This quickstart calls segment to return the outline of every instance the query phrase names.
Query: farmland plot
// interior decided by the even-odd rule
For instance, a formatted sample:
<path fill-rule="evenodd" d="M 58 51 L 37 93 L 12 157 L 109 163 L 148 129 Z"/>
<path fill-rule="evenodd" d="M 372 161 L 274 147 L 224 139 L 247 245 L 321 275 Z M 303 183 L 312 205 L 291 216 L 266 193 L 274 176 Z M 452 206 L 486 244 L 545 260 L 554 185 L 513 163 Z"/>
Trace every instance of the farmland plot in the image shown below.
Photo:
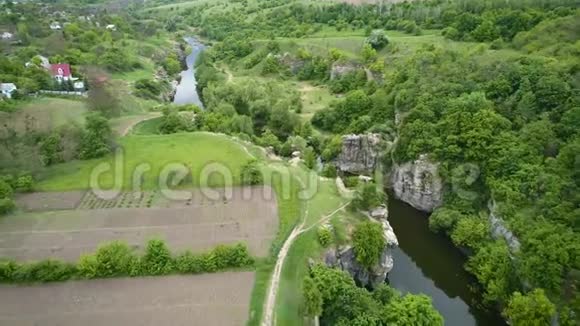
<path fill-rule="evenodd" d="M 208 325 L 233 326 L 244 325 L 248 315 L 250 296 L 254 281 L 254 272 L 229 272 L 204 275 L 109 279 L 26 286 L 0 285 L 0 325 L 56 325 L 63 326 L 122 325 L 126 326 L 169 325 Z"/>
<path fill-rule="evenodd" d="M 233 188 L 230 195 L 223 191 L 197 189 L 192 191 L 192 198 L 181 200 L 168 200 L 155 191 L 140 193 L 141 199 L 136 200 L 133 194 L 123 193 L 110 200 L 99 199 L 90 193 L 84 194 L 80 200 L 78 192 L 30 194 L 18 198 L 19 206 L 33 210 L 40 205 L 34 205 L 40 197 L 44 202 L 40 207 L 51 211 L 24 213 L 0 219 L 0 256 L 21 260 L 37 260 L 49 258 L 56 258 L 71 261 L 77 260 L 81 254 L 93 252 L 102 243 L 120 239 L 139 250 L 151 238 L 164 239 L 172 250 L 177 251 L 189 249 L 195 252 L 210 250 L 219 244 L 245 243 L 253 255 L 266 256 L 278 227 L 276 196 L 270 187 L 249 187 L 245 188 Z M 56 210 L 70 207 L 75 200 L 77 209 Z"/>

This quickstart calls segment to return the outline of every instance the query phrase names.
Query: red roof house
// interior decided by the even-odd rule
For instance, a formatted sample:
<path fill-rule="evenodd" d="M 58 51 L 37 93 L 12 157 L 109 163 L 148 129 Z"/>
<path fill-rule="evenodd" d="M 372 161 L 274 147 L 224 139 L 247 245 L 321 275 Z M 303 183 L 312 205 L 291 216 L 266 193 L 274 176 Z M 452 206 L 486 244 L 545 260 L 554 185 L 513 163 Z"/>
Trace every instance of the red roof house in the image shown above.
<path fill-rule="evenodd" d="M 72 78 L 71 69 L 69 64 L 52 64 L 50 67 L 51 73 L 54 78 L 67 80 L 71 78 Z"/>

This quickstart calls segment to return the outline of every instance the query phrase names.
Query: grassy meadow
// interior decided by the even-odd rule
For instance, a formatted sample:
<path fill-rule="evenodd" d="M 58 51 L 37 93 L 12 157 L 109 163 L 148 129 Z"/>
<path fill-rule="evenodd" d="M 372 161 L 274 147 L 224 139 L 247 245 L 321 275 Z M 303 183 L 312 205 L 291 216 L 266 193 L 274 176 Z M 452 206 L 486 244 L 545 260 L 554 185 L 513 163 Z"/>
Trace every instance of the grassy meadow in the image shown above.
<path fill-rule="evenodd" d="M 132 188 L 133 172 L 139 165 L 144 163 L 150 166 L 151 170 L 145 174 L 142 180 L 142 188 L 146 190 L 157 189 L 160 172 L 169 164 L 174 163 L 185 165 L 193 177 L 187 177 L 185 181 L 181 186 L 200 186 L 199 176 L 204 168 L 213 163 L 218 163 L 222 168 L 226 168 L 231 172 L 233 184 L 239 184 L 241 167 L 250 159 L 249 154 L 238 144 L 230 140 L 225 136 L 206 133 L 184 133 L 167 136 L 160 135 L 142 136 L 133 136 L 121 138 L 118 145 L 122 151 L 122 155 L 110 155 L 102 159 L 86 161 L 75 161 L 53 166 L 46 171 L 37 186 L 38 190 L 45 191 L 59 191 L 88 189 L 92 171 L 98 166 L 105 164 L 114 170 L 115 160 L 122 158 L 120 165 L 123 171 L 109 171 L 102 174 L 98 181 L 102 187 L 107 188 L 114 186 L 115 178 L 119 178 L 121 188 L 127 190 Z M 224 186 L 224 178 L 218 174 L 209 174 L 207 186 Z"/>
<path fill-rule="evenodd" d="M 16 111 L 11 113 L 0 112 L 0 119 L 2 123 L 0 130 L 6 125 L 11 127 L 18 133 L 25 133 L 29 127 L 33 130 L 46 132 L 68 124 L 82 124 L 84 121 L 84 116 L 88 109 L 85 102 L 79 99 L 67 99 L 59 98 L 43 97 L 29 100 Z"/>

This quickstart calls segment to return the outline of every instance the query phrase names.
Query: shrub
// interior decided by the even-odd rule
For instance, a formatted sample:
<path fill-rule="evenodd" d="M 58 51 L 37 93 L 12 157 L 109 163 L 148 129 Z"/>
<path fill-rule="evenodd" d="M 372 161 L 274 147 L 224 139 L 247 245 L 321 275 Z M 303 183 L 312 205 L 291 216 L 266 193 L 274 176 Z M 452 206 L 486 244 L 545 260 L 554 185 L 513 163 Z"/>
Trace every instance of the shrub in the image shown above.
<path fill-rule="evenodd" d="M 383 230 L 380 224 L 367 221 L 358 225 L 353 233 L 353 242 L 356 259 L 362 266 L 369 269 L 378 263 L 381 254 L 386 244 L 386 241 L 383 234 Z"/>
<path fill-rule="evenodd" d="M 95 255 L 91 254 L 86 254 L 81 256 L 77 264 L 78 274 L 81 278 L 92 279 L 98 277 L 98 265 L 97 260 Z"/>
<path fill-rule="evenodd" d="M 332 164 L 326 164 L 323 169 L 322 174 L 324 177 L 331 178 L 336 178 L 337 176 L 337 171 L 336 167 Z"/>
<path fill-rule="evenodd" d="M 357 190 L 353 201 L 353 205 L 356 209 L 365 210 L 369 210 L 374 208 L 382 204 L 385 200 L 385 193 L 374 183 L 370 182 L 361 185 Z"/>
<path fill-rule="evenodd" d="M 320 244 L 322 247 L 327 248 L 332 242 L 333 241 L 333 237 L 332 233 L 328 227 L 319 227 L 317 231 L 318 240 Z"/>
<path fill-rule="evenodd" d="M 202 265 L 202 257 L 198 255 L 195 255 L 189 250 L 178 256 L 175 263 L 175 267 L 179 273 L 186 273 L 197 274 L 203 272 Z"/>
<path fill-rule="evenodd" d="M 18 267 L 18 264 L 11 260 L 6 260 L 4 261 L 0 261 L 0 282 L 5 283 L 9 283 L 13 281 L 13 275 L 15 271 Z"/>
<path fill-rule="evenodd" d="M 132 249 L 125 243 L 117 241 L 113 241 L 98 248 L 96 254 L 97 277 L 103 277 L 126 276 L 131 275 L 131 272 L 134 267 L 135 261 L 137 258 Z"/>
<path fill-rule="evenodd" d="M 356 176 L 351 176 L 343 178 L 344 183 L 347 188 L 354 188 L 358 186 L 359 184 L 359 178 Z"/>
<path fill-rule="evenodd" d="M 22 192 L 31 192 L 33 189 L 34 180 L 33 180 L 32 176 L 28 175 L 25 175 L 18 177 L 15 182 L 15 187 L 17 191 Z"/>
<path fill-rule="evenodd" d="M 241 170 L 241 176 L 242 184 L 247 185 L 258 185 L 263 183 L 263 176 L 261 171 L 256 160 L 252 160 L 244 165 Z"/>
<path fill-rule="evenodd" d="M 77 274 L 77 269 L 74 264 L 53 260 L 46 260 L 28 265 L 28 272 L 29 282 L 50 282 L 63 281 L 68 280 L 74 278 Z"/>
<path fill-rule="evenodd" d="M 0 198 L 10 198 L 13 194 L 13 190 L 9 183 L 3 180 L 0 180 Z"/>
<path fill-rule="evenodd" d="M 142 272 L 148 275 L 164 275 L 170 273 L 173 269 L 173 260 L 169 249 L 166 244 L 163 240 L 153 239 L 149 240 L 145 254 L 142 258 L 140 264 L 142 269 Z"/>
<path fill-rule="evenodd" d="M 10 260 L 0 261 L 0 283 L 23 283 L 63 281 L 76 278 L 89 279 L 123 276 L 144 276 L 161 275 L 173 273 L 195 273 L 213 272 L 224 269 L 244 267 L 252 265 L 254 261 L 245 245 L 239 244 L 232 246 L 222 245 L 205 254 L 194 255 L 189 250 L 180 255 L 174 260 L 164 241 L 160 240 L 149 240 L 145 254 L 141 257 L 137 256 L 127 244 L 116 241 L 100 246 L 95 254 L 82 255 L 77 264 L 73 264 L 52 260 L 48 260 L 31 263 L 18 263 Z"/>
<path fill-rule="evenodd" d="M 3 198 L 1 199 L 0 200 L 0 215 L 3 215 L 9 213 L 15 208 L 15 204 L 13 200 L 10 198 Z"/>

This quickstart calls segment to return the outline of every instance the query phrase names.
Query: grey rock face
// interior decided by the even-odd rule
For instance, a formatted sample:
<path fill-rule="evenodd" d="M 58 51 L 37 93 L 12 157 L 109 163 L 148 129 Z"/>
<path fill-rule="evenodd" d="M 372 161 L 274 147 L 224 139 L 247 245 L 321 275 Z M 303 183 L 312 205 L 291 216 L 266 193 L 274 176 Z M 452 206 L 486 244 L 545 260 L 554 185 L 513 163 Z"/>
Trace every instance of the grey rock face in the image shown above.
<path fill-rule="evenodd" d="M 326 253 L 325 262 L 327 266 L 336 267 L 349 273 L 357 282 L 363 286 L 369 286 L 373 289 L 385 281 L 387 274 L 393 269 L 393 259 L 388 246 L 382 253 L 378 264 L 369 270 L 360 265 L 356 259 L 354 248 L 352 246 L 348 246 L 338 251 L 330 250 Z"/>
<path fill-rule="evenodd" d="M 331 249 L 325 253 L 325 265 L 335 267 L 347 272 L 361 285 L 375 288 L 386 280 L 387 275 L 392 269 L 394 265 L 391 249 L 398 246 L 398 241 L 391 226 L 387 220 L 388 212 L 386 206 L 381 206 L 369 212 L 369 218 L 382 224 L 386 245 L 382 251 L 378 264 L 368 269 L 359 264 L 356 258 L 354 247 L 350 246 L 344 247 L 339 250 Z"/>
<path fill-rule="evenodd" d="M 340 171 L 355 174 L 369 174 L 374 171 L 379 161 L 381 138 L 379 134 L 366 134 L 362 135 L 347 135 L 343 136 L 342 150 L 338 157 L 337 163 L 337 167 Z"/>
<path fill-rule="evenodd" d="M 361 66 L 353 63 L 345 62 L 341 62 L 337 61 L 331 65 L 330 79 L 333 80 L 342 76 L 356 71 L 363 68 Z"/>
<path fill-rule="evenodd" d="M 496 205 L 494 201 L 490 201 L 488 204 L 490 225 L 491 229 L 491 233 L 494 239 L 504 239 L 509 247 L 511 253 L 515 253 L 519 251 L 520 247 L 520 243 L 518 238 L 505 226 L 505 223 L 501 217 L 497 213 Z"/>
<path fill-rule="evenodd" d="M 437 164 L 430 162 L 425 155 L 421 155 L 419 159 L 412 162 L 408 162 L 394 167 L 391 176 L 391 183 L 395 196 L 399 199 L 422 211 L 431 212 L 442 204 L 443 198 L 443 182 L 438 173 L 438 168 Z"/>
<path fill-rule="evenodd" d="M 276 59 L 277 58 L 279 63 L 287 67 L 293 75 L 295 75 L 304 67 L 305 63 L 305 61 L 294 57 L 288 53 L 284 53 L 283 55 L 276 55 Z"/>

